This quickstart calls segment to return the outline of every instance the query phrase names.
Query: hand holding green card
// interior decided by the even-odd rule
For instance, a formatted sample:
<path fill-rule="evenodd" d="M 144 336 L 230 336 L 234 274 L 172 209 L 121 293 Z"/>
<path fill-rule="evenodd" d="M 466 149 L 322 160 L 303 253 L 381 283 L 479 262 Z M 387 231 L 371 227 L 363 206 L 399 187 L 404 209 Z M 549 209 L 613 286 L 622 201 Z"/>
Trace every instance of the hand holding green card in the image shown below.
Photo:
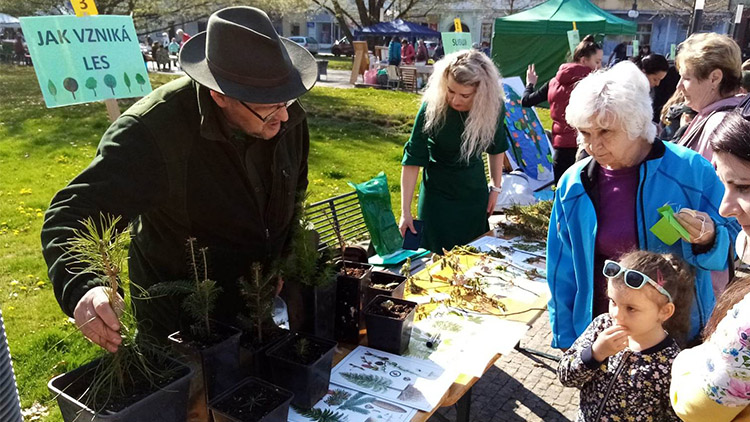
<path fill-rule="evenodd" d="M 655 225 L 650 228 L 650 231 L 666 244 L 671 246 L 681 238 L 681 237 L 690 242 L 690 236 L 686 229 L 674 218 L 674 211 L 670 205 L 666 205 L 657 209 L 657 212 L 663 216 Z"/>

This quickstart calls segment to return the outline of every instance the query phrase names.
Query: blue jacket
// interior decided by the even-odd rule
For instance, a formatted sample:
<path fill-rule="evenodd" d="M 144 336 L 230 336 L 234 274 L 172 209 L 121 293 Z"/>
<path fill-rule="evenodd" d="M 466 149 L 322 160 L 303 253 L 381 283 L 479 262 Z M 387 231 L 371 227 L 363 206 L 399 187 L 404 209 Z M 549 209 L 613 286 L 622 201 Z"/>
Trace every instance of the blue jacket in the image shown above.
<path fill-rule="evenodd" d="M 389 64 L 398 66 L 401 61 L 401 43 L 397 41 L 391 41 L 389 45 Z"/>
<path fill-rule="evenodd" d="M 637 235 L 641 249 L 661 253 L 671 253 L 682 257 L 696 269 L 696 297 L 692 312 L 689 338 L 694 338 L 706 323 L 715 303 L 712 287 L 710 270 L 726 270 L 729 261 L 731 249 L 740 227 L 734 218 L 726 219 L 719 215 L 718 208 L 724 192 L 724 188 L 710 163 L 694 151 L 669 143 L 656 140 L 651 152 L 641 165 L 636 201 Z M 564 173 L 558 185 L 550 221 L 547 249 L 547 275 L 551 296 L 548 307 L 553 336 L 552 347 L 569 348 L 592 321 L 595 240 L 597 231 L 596 205 L 598 198 L 596 183 L 599 165 L 590 157 L 576 163 Z M 656 209 L 668 203 L 676 210 L 685 207 L 708 213 L 714 221 L 716 237 L 710 250 L 696 255 L 690 243 L 680 240 L 671 246 L 664 244 L 649 229 L 661 218 Z"/>

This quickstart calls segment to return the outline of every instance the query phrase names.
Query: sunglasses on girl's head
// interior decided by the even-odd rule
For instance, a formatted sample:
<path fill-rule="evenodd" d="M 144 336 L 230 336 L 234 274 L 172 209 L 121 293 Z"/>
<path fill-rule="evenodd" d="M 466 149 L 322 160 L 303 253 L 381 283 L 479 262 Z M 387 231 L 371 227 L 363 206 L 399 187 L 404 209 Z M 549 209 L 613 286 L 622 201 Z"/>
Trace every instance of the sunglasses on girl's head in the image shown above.
<path fill-rule="evenodd" d="M 670 303 L 673 302 L 672 298 L 668 291 L 661 286 L 646 275 L 636 270 L 628 269 L 623 267 L 617 262 L 609 260 L 606 260 L 603 269 L 603 273 L 606 277 L 613 278 L 618 276 L 624 273 L 624 279 L 625 285 L 633 289 L 641 289 L 646 283 L 650 284 L 659 291 L 659 292 L 667 297 Z"/>

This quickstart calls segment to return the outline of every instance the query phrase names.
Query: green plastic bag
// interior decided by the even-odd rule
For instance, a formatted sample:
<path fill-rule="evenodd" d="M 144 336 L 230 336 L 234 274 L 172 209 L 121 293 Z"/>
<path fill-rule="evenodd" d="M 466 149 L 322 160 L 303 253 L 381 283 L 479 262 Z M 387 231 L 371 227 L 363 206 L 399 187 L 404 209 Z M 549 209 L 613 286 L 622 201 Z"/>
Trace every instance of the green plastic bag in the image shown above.
<path fill-rule="evenodd" d="M 356 190 L 366 226 L 370 234 L 373 247 L 378 255 L 383 256 L 393 253 L 401 248 L 403 241 L 391 207 L 390 193 L 388 187 L 387 178 L 384 172 L 380 172 L 374 179 L 358 184 L 347 182 Z"/>

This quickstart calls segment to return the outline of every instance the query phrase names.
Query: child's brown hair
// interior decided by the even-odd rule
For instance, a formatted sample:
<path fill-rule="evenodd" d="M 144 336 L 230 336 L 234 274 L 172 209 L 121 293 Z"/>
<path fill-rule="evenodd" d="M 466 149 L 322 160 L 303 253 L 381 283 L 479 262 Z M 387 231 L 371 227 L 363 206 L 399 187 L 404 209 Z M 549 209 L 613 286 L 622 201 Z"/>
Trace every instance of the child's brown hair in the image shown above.
<path fill-rule="evenodd" d="M 658 283 L 664 282 L 660 285 L 671 295 L 675 309 L 674 314 L 662 325 L 681 347 L 686 344 L 690 325 L 690 316 L 694 293 L 695 272 L 685 261 L 673 254 L 661 254 L 648 251 L 634 251 L 623 255 L 619 260 L 622 267 L 638 271 L 646 275 Z M 649 284 L 649 288 L 644 287 L 646 293 L 652 301 L 662 306 L 668 303 L 668 298 Z M 611 278 L 614 288 L 626 288 L 622 274 L 617 277 Z"/>
<path fill-rule="evenodd" d="M 750 277 L 742 277 L 732 282 L 729 286 L 721 295 L 717 300 L 713 311 L 702 333 L 703 341 L 707 340 L 715 331 L 719 323 L 727 314 L 732 308 L 736 304 L 743 299 L 746 295 L 750 293 Z"/>

